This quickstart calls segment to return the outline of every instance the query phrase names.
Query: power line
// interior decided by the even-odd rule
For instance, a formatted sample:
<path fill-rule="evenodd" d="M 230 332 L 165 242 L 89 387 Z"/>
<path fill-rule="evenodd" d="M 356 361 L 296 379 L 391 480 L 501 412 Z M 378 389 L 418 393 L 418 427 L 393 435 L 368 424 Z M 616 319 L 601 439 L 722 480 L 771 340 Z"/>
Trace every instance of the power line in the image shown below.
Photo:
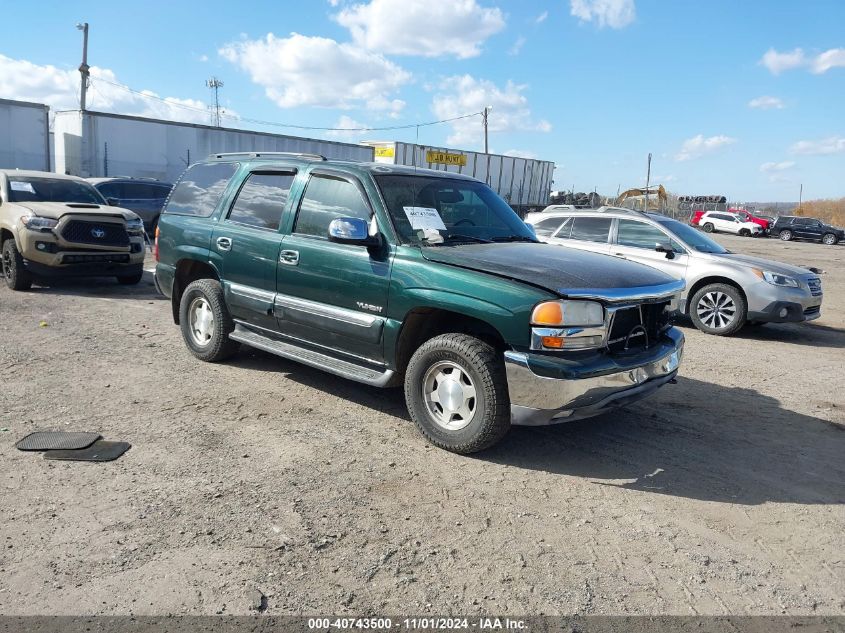
<path fill-rule="evenodd" d="M 438 125 L 477 116 L 483 116 L 483 111 L 427 122 L 406 124 L 393 126 L 375 127 L 329 127 L 297 125 L 237 116 L 223 112 L 219 113 L 220 118 L 225 118 L 237 121 L 275 127 L 315 131 L 361 132 L 370 131 L 386 131 L 408 129 Z M 202 113 L 207 114 L 207 109 L 188 105 L 155 95 L 133 89 L 128 86 L 97 77 L 95 81 L 101 81 L 144 98 L 157 100 L 166 103 L 171 106 Z"/>

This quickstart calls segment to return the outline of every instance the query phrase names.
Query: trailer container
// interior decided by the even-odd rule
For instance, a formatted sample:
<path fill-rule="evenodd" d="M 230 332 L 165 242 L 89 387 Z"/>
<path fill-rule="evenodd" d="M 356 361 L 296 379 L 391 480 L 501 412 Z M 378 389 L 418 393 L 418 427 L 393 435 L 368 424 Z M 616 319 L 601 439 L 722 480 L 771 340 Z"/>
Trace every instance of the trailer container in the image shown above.
<path fill-rule="evenodd" d="M 51 171 L 50 151 L 49 107 L 44 104 L 0 99 L 0 168 L 13 168 L 44 171 Z"/>
<path fill-rule="evenodd" d="M 54 128 L 56 164 L 56 171 L 86 177 L 124 176 L 153 178 L 170 182 L 174 182 L 189 165 L 212 154 L 236 152 L 286 152 L 322 154 L 328 158 L 356 161 L 373 161 L 373 148 L 355 144 L 160 120 L 132 116 L 86 111 L 61 111 L 56 113 Z"/>
<path fill-rule="evenodd" d="M 519 212 L 547 205 L 552 186 L 555 166 L 554 162 L 520 157 L 485 153 L 392 141 L 365 141 L 361 144 L 374 148 L 376 162 L 411 166 L 465 174 L 485 182 Z"/>

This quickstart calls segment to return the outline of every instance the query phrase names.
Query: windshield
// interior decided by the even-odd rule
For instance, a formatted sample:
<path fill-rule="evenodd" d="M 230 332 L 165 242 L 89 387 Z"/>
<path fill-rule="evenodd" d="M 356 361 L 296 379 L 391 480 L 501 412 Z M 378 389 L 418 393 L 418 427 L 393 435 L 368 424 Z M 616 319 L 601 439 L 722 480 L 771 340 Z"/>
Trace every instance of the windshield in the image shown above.
<path fill-rule="evenodd" d="M 698 230 L 692 227 L 675 220 L 669 219 L 664 220 L 660 220 L 660 224 L 691 248 L 696 251 L 706 253 L 723 254 L 728 252 L 727 250 Z"/>
<path fill-rule="evenodd" d="M 377 175 L 375 178 L 401 241 L 412 244 L 429 245 L 445 243 L 478 243 L 496 241 L 537 241 L 533 234 L 507 203 L 486 185 L 475 181 L 419 175 Z"/>
<path fill-rule="evenodd" d="M 53 178 L 28 177 L 9 175 L 9 202 L 50 202 L 83 203 L 103 205 L 107 203 L 92 185 L 74 180 Z"/>

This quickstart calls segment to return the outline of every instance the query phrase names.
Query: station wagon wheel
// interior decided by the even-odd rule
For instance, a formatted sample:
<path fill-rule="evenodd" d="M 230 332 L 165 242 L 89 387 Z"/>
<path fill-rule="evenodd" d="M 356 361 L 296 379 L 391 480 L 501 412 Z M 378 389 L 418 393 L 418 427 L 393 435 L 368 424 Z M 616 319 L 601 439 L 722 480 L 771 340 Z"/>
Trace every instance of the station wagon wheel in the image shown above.
<path fill-rule="evenodd" d="M 425 342 L 414 352 L 405 371 L 404 388 L 406 401 L 411 418 L 425 437 L 434 445 L 453 452 L 464 454 L 480 451 L 493 445 L 506 435 L 510 427 L 510 403 L 502 353 L 490 344 L 468 334 L 449 333 L 437 336 Z"/>
<path fill-rule="evenodd" d="M 830 233 L 823 234 L 822 241 L 825 245 L 834 245 L 837 243 L 837 239 L 835 235 Z"/>
<path fill-rule="evenodd" d="M 789 241 L 792 239 L 793 235 L 791 231 L 789 230 L 783 230 L 779 232 L 779 238 L 784 241 Z"/>
<path fill-rule="evenodd" d="M 714 225 L 711 223 L 707 222 L 702 227 L 704 231 L 708 233 L 712 233 L 714 229 Z"/>
<path fill-rule="evenodd" d="M 223 360 L 234 354 L 239 349 L 239 344 L 229 339 L 229 334 L 234 330 L 234 323 L 228 309 L 220 282 L 213 279 L 200 279 L 189 284 L 181 297 L 179 314 L 181 331 L 186 345 L 193 355 L 202 360 L 212 362 Z"/>
<path fill-rule="evenodd" d="M 690 301 L 689 310 L 690 317 L 697 328 L 706 333 L 718 335 L 730 335 L 742 328 L 746 321 L 746 302 L 740 291 L 735 287 L 725 284 L 712 284 L 699 289 Z"/>

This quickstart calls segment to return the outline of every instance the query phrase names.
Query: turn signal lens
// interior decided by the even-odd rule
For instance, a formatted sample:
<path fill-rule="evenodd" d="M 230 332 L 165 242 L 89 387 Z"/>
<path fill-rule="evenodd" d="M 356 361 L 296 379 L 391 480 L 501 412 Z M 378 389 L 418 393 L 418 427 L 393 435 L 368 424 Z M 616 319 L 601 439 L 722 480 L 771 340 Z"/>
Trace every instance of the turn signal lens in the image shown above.
<path fill-rule="evenodd" d="M 547 348 L 558 349 L 564 347 L 564 338 L 560 337 L 546 336 L 541 339 L 543 347 Z"/>
<path fill-rule="evenodd" d="M 563 305 L 559 302 L 546 302 L 538 305 L 534 308 L 531 319 L 532 323 L 536 325 L 561 325 L 563 321 Z"/>
<path fill-rule="evenodd" d="M 155 232 L 154 249 L 154 258 L 157 263 L 159 260 L 159 238 L 160 230 L 157 225 Z"/>

